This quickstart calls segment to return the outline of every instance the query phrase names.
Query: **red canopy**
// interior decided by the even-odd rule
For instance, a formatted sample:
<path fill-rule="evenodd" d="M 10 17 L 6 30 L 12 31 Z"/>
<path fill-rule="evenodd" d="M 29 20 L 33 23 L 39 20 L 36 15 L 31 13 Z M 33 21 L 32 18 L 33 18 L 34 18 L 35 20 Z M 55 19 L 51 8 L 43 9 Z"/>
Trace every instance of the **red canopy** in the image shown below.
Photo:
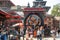
<path fill-rule="evenodd" d="M 4 18 L 10 18 L 10 14 L 9 14 L 6 12 L 2 10 L 0 10 L 0 15 L 5 15 L 0 17 Z"/>

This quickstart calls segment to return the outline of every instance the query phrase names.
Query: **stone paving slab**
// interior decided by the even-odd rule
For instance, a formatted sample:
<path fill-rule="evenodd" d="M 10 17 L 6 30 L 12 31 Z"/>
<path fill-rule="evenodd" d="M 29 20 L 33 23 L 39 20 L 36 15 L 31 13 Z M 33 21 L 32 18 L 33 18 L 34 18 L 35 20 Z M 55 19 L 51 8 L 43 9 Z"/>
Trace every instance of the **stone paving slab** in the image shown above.
<path fill-rule="evenodd" d="M 54 40 L 54 38 L 50 37 L 52 38 L 43 38 L 43 40 Z"/>
<path fill-rule="evenodd" d="M 55 40 L 60 40 L 60 38 L 55 38 Z"/>
<path fill-rule="evenodd" d="M 54 38 L 50 37 L 48 38 L 44 38 L 41 40 L 54 40 Z M 32 38 L 32 40 L 37 40 L 37 38 Z M 55 40 L 60 40 L 60 38 L 55 38 Z M 23 36 L 22 38 L 21 36 L 21 40 L 23 40 Z M 26 38 L 24 38 L 24 40 L 26 40 Z M 28 39 L 31 40 L 31 38 Z"/>
<path fill-rule="evenodd" d="M 44 38 L 41 40 L 53 40 L 53 38 Z M 37 40 L 37 38 L 32 38 L 32 40 Z M 21 36 L 21 40 L 23 40 L 23 36 L 22 38 Z M 31 38 L 27 38 L 30 40 L 31 40 Z M 26 40 L 26 38 L 24 38 L 24 40 Z"/>

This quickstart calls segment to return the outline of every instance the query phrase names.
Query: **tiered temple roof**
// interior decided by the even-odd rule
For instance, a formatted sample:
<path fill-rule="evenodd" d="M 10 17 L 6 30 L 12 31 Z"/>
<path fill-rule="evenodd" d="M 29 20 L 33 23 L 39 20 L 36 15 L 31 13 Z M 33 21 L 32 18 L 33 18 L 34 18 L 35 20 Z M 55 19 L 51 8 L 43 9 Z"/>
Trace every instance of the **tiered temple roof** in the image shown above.
<path fill-rule="evenodd" d="M 51 7 L 45 6 L 47 1 L 39 0 L 37 0 L 33 2 L 33 7 L 38 8 L 39 7 L 40 8 L 44 8 L 47 13 L 50 8 Z"/>

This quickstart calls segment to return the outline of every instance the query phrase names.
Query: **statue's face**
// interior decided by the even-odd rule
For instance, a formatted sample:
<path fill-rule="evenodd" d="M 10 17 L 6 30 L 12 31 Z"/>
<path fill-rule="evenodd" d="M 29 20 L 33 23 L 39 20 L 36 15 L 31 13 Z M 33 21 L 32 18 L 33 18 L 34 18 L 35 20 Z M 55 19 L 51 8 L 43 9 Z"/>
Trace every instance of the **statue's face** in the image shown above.
<path fill-rule="evenodd" d="M 36 20 L 36 18 L 32 17 L 31 18 L 32 21 Z"/>
<path fill-rule="evenodd" d="M 41 18 L 40 20 L 39 16 L 35 15 L 31 15 L 27 18 L 26 25 L 31 25 L 32 27 L 32 25 L 36 26 L 37 25 L 41 25 Z"/>

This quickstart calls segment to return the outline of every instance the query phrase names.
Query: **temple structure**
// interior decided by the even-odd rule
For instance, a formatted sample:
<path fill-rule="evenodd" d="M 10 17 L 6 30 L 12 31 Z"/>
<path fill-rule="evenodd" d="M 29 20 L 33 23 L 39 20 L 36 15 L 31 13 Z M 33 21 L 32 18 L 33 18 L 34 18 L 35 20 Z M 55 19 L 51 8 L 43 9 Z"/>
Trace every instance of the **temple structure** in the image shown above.
<path fill-rule="evenodd" d="M 40 15 L 40 12 L 43 18 L 44 19 L 48 20 L 45 18 L 47 17 L 45 17 L 47 12 L 49 11 L 50 7 L 45 5 L 47 4 L 46 3 L 47 1 L 40 0 L 36 0 L 34 1 L 33 2 L 33 6 L 32 7 L 28 6 L 31 4 L 28 4 L 27 8 L 24 9 L 24 12 L 25 16 L 26 16 L 31 13 L 39 13 Z M 44 20 L 44 24 L 45 22 L 48 23 Z"/>
<path fill-rule="evenodd" d="M 50 15 L 47 14 L 48 11 L 49 11 L 50 8 L 49 6 L 46 6 L 46 3 L 47 1 L 43 1 L 43 0 L 35 0 L 35 1 L 33 1 L 33 6 L 31 7 L 29 5 L 31 4 L 28 4 L 27 8 L 24 9 L 25 20 L 24 20 L 25 22 L 24 23 L 25 23 L 25 26 L 27 27 L 26 25 L 34 25 L 32 27 L 35 27 L 36 28 L 37 26 L 36 27 L 34 22 L 34 18 L 36 17 L 37 14 L 40 18 L 44 19 L 40 21 L 42 26 L 44 26 L 46 24 L 50 27 L 53 25 L 53 17 Z M 36 30 L 34 30 L 34 37 L 36 37 Z M 31 16 L 30 15 L 35 14 L 35 15 Z M 31 22 L 31 23 L 28 23 L 28 22 Z M 33 16 L 35 16 L 35 17 L 33 17 Z M 31 20 L 33 21 L 31 22 Z M 26 20 L 28 20 L 26 21 Z M 28 18 L 29 17 L 29 18 Z M 32 18 L 31 18 L 32 17 Z M 37 22 L 36 22 L 37 23 Z M 38 25 L 38 24 L 37 24 Z M 39 26 L 40 27 L 40 26 Z"/>
<path fill-rule="evenodd" d="M 16 5 L 14 4 L 9 0 L 0 0 L 0 9 L 4 10 L 5 12 L 9 12 L 11 7 Z"/>
<path fill-rule="evenodd" d="M 16 13 L 16 12 L 11 10 L 11 7 L 16 5 L 10 1 L 12 0 L 0 0 L 0 21 L 1 21 L 5 24 L 8 24 L 6 26 L 10 24 L 10 23 L 15 24 L 13 23 L 21 22 L 20 18 L 22 17 Z M 4 21 L 5 22 L 3 22 L 3 21 Z"/>
<path fill-rule="evenodd" d="M 49 6 L 45 6 L 47 1 L 39 0 L 37 0 L 33 2 L 33 7 L 38 8 L 44 8 L 46 13 L 47 12 L 48 12 L 50 8 Z"/>

